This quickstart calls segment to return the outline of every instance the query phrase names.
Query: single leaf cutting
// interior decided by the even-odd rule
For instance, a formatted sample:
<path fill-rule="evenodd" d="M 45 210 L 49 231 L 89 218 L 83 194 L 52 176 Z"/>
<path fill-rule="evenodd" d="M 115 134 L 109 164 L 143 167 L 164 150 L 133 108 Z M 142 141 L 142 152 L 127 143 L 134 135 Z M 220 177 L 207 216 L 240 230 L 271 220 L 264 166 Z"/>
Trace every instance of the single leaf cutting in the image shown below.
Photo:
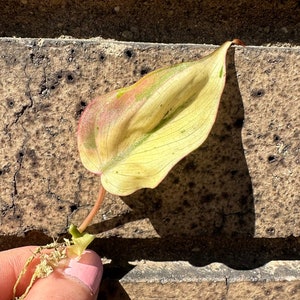
<path fill-rule="evenodd" d="M 81 117 L 78 129 L 78 144 L 80 156 L 83 164 L 88 170 L 101 176 L 101 182 L 105 190 L 113 194 L 122 196 L 130 194 L 141 188 L 153 188 L 158 185 L 177 162 L 201 145 L 207 137 L 215 121 L 221 96 L 224 88 L 226 76 L 226 52 L 233 43 L 243 45 L 241 41 L 235 40 L 226 42 L 211 54 L 195 62 L 188 62 L 157 70 L 148 74 L 134 84 L 95 98 L 87 107 Z"/>

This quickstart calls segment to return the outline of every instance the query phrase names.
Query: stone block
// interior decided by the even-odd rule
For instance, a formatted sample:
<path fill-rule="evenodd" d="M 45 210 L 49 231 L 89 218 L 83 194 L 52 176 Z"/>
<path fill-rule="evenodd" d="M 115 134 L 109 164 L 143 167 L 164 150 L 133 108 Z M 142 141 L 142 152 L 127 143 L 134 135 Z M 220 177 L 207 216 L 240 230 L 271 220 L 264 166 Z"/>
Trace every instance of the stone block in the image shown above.
<path fill-rule="evenodd" d="M 134 263 L 135 268 L 130 271 L 119 281 L 114 281 L 104 280 L 100 294 L 100 298 L 107 299 L 170 299 L 226 299 L 230 300 L 237 299 L 298 299 L 300 292 L 299 267 L 298 262 L 282 262 L 284 261 L 271 262 L 261 267 L 250 270 L 234 270 L 220 263 L 213 263 L 203 267 L 195 267 L 183 262 L 147 262 L 142 262 Z"/>
<path fill-rule="evenodd" d="M 155 190 L 142 190 L 130 196 L 120 198 L 109 194 L 92 228 L 100 237 L 121 236 L 125 238 L 149 238 L 161 236 L 210 236 L 283 238 L 291 235 L 299 236 L 300 224 L 299 199 L 299 48 L 277 48 L 247 47 L 231 49 L 228 55 L 228 70 L 227 81 L 216 122 L 210 135 L 203 146 L 181 161 Z M 1 184 L 1 235 L 19 235 L 31 230 L 38 230 L 54 236 L 64 233 L 70 222 L 79 223 L 92 205 L 97 193 L 99 178 L 86 171 L 79 161 L 76 142 L 76 130 L 79 117 L 86 105 L 97 95 L 131 84 L 150 71 L 162 66 L 199 58 L 213 50 L 214 46 L 118 43 L 113 41 L 95 40 L 2 39 L 0 43 L 1 55 L 1 148 L 0 156 Z"/>

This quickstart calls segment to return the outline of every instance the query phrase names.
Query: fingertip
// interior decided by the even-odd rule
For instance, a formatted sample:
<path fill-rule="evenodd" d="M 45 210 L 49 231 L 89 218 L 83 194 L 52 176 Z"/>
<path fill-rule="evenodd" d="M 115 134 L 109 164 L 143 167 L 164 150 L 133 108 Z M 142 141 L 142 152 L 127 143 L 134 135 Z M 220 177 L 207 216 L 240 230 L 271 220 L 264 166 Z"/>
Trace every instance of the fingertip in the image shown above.
<path fill-rule="evenodd" d="M 63 270 L 59 267 L 46 278 L 38 279 L 33 285 L 26 299 L 39 299 L 37 300 L 56 298 L 54 299 L 90 300 L 96 298 L 103 272 L 103 266 L 100 258 L 96 252 L 90 250 L 86 250 L 79 259 L 68 259 Z M 30 246 L 0 252 L 0 281 L 1 299 L 11 299 L 13 287 L 26 261 L 33 253 L 36 247 Z M 18 286 L 17 295 L 21 295 L 29 284 L 31 276 L 38 261 L 38 259 L 29 264 L 28 270 Z"/>
<path fill-rule="evenodd" d="M 1 299 L 11 299 L 13 292 L 13 288 L 15 284 L 20 273 L 24 267 L 26 261 L 33 253 L 37 246 L 28 246 L 24 247 L 16 248 L 0 252 L 0 283 Z M 28 266 L 26 274 L 22 278 L 17 288 L 17 293 L 20 294 L 25 290 L 29 283 L 35 267 L 38 262 L 37 260 L 33 260 L 29 266 Z"/>
<path fill-rule="evenodd" d="M 96 294 L 98 290 L 101 280 L 103 272 L 103 267 L 101 259 L 96 252 L 91 250 L 87 250 L 81 255 L 80 259 L 70 259 L 68 266 L 64 271 L 64 274 L 73 277 L 77 279 L 87 286 L 92 293 L 92 294 Z"/>
<path fill-rule="evenodd" d="M 97 299 L 97 296 L 99 289 L 100 282 L 102 277 L 103 269 L 102 263 L 100 258 L 94 251 L 86 250 L 79 259 L 65 259 L 60 266 L 54 269 L 54 271 L 49 276 L 37 280 L 33 285 L 26 298 L 32 300 L 46 300 L 53 299 L 60 300 L 64 299 L 81 300 L 88 300 Z"/>

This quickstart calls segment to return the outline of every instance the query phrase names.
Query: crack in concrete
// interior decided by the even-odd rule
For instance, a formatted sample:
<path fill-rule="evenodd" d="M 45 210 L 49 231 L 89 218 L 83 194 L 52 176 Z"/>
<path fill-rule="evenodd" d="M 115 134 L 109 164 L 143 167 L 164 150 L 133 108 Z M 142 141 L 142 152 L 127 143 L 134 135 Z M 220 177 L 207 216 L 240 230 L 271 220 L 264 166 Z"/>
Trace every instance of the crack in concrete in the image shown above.
<path fill-rule="evenodd" d="M 229 287 L 230 283 L 229 281 L 229 277 L 225 276 L 225 279 L 226 291 L 225 295 L 224 300 L 227 300 L 229 291 Z"/>
<path fill-rule="evenodd" d="M 26 144 L 28 139 L 28 135 L 26 129 L 21 125 L 23 130 L 27 137 L 26 136 L 24 140 L 20 151 L 18 152 L 17 157 L 17 166 L 16 170 L 13 175 L 12 185 L 13 187 L 12 196 L 11 194 L 12 201 L 11 208 L 13 208 L 13 213 L 15 213 L 15 198 L 18 194 L 17 179 L 19 173 L 22 168 L 22 165 L 26 151 Z M 27 72 L 26 70 L 27 66 L 27 63 L 25 63 L 23 71 L 27 79 L 25 95 L 29 98 L 30 102 L 29 104 L 22 106 L 21 110 L 15 114 L 16 118 L 11 124 L 6 126 L 5 131 L 6 129 L 8 133 L 8 129 L 14 124 L 17 124 L 22 116 L 24 115 L 27 110 L 33 106 L 33 99 L 31 90 L 30 85 L 32 78 Z M 11 139 L 10 133 L 9 135 L 10 139 Z"/>
<path fill-rule="evenodd" d="M 28 79 L 26 85 L 26 90 L 25 94 L 28 98 L 30 101 L 30 103 L 22 106 L 22 107 L 19 111 L 15 113 L 16 118 L 15 119 L 12 123 L 5 126 L 5 131 L 6 135 L 8 133 L 9 135 L 9 128 L 13 125 L 18 123 L 20 119 L 25 113 L 26 111 L 32 107 L 34 103 L 30 86 L 31 80 L 32 82 L 32 77 L 28 75 L 26 70 L 27 66 L 27 62 L 24 66 L 23 71 L 27 79 Z"/>
<path fill-rule="evenodd" d="M 29 98 L 30 102 L 28 105 L 23 106 L 21 110 L 17 116 L 17 121 L 16 119 L 15 124 L 23 114 L 24 114 L 26 110 L 32 107 L 33 107 L 34 102 L 33 100 L 32 93 L 30 85 L 32 80 L 32 77 L 28 74 L 26 70 L 27 66 L 27 62 L 24 66 L 24 67 L 23 71 L 27 79 L 28 79 L 26 83 L 26 90 L 25 95 Z"/>
<path fill-rule="evenodd" d="M 23 147 L 21 151 L 19 151 L 19 152 L 17 160 L 17 167 L 16 171 L 15 171 L 13 176 L 13 180 L 12 185 L 13 183 L 12 199 L 12 203 L 10 208 L 14 209 L 13 210 L 13 213 L 15 213 L 15 198 L 18 194 L 17 181 L 17 177 L 22 167 L 22 163 L 24 158 L 25 152 Z"/>

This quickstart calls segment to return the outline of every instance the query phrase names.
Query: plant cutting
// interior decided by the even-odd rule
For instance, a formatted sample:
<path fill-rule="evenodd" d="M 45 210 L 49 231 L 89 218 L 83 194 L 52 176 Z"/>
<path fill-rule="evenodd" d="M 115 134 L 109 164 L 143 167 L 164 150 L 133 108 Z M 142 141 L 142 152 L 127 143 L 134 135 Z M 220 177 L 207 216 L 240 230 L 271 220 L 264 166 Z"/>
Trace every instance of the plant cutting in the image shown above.
<path fill-rule="evenodd" d="M 227 51 L 232 44 L 244 45 L 239 39 L 226 42 L 212 53 L 194 62 L 185 62 L 169 67 L 161 68 L 146 75 L 133 85 L 116 90 L 95 98 L 86 108 L 79 121 L 77 137 L 80 158 L 85 168 L 100 177 L 100 187 L 98 197 L 92 210 L 79 227 L 70 224 L 69 231 L 72 237 L 70 241 L 65 239 L 63 243 L 54 242 L 48 245 L 39 247 L 33 255 L 27 262 L 19 278 L 22 277 L 33 258 L 38 256 L 41 262 L 36 269 L 29 287 L 19 299 L 23 299 L 36 279 L 48 276 L 58 266 L 64 257 L 79 257 L 95 237 L 85 231 L 99 210 L 104 199 L 106 192 L 116 195 L 123 196 L 129 195 L 142 188 L 155 188 L 165 177 L 177 162 L 201 145 L 207 137 L 215 121 L 226 78 L 226 57 Z M 15 287 L 14 293 L 19 282 L 18 280 Z"/>

